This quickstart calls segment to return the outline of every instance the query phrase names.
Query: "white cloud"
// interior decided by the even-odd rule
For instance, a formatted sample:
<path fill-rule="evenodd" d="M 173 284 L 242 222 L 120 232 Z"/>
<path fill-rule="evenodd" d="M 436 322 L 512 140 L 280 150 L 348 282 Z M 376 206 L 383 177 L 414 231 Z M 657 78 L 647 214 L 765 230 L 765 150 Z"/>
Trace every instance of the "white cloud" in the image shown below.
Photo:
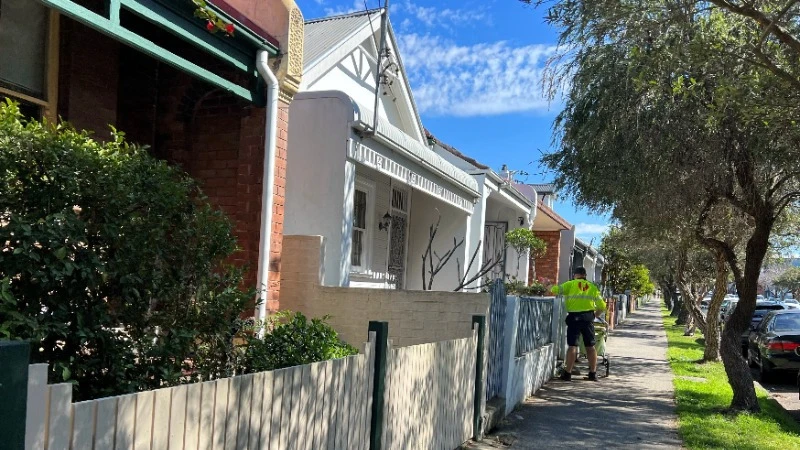
<path fill-rule="evenodd" d="M 340 5 L 334 8 L 328 7 L 324 8 L 325 16 L 333 16 L 354 13 L 354 12 L 363 11 L 365 9 L 363 0 L 354 0 L 351 7 Z M 326 0 L 315 0 L 319 4 L 323 4 Z"/>
<path fill-rule="evenodd" d="M 404 13 L 409 15 L 428 27 L 436 27 L 451 28 L 452 25 L 465 25 L 478 22 L 486 24 L 490 23 L 491 18 L 484 8 L 458 9 L 427 7 L 418 5 L 410 0 L 396 3 L 392 9 L 393 12 Z M 403 21 L 403 28 L 409 25 Z"/>
<path fill-rule="evenodd" d="M 550 103 L 543 93 L 544 68 L 547 61 L 556 51 L 556 46 L 536 44 L 516 47 L 505 41 L 467 45 L 460 45 L 436 36 L 411 33 L 399 37 L 401 51 L 420 112 L 436 115 L 477 116 L 548 110 Z"/>
<path fill-rule="evenodd" d="M 609 225 L 607 224 L 580 223 L 576 225 L 576 235 L 581 236 L 586 236 L 593 237 L 598 236 L 604 233 L 609 229 Z"/>

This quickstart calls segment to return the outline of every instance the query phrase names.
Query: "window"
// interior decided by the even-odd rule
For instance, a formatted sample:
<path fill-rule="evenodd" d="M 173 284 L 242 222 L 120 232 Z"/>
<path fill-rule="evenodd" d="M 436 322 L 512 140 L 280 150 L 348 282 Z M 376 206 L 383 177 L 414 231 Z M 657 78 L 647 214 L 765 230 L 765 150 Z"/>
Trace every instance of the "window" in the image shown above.
<path fill-rule="evenodd" d="M 0 99 L 7 96 L 19 102 L 24 114 L 38 118 L 45 115 L 52 120 L 55 116 L 55 104 L 57 79 L 58 41 L 58 15 L 36 1 L 24 0 L 0 0 Z"/>
<path fill-rule="evenodd" d="M 371 227 L 373 212 L 372 204 L 373 200 L 374 185 L 363 180 L 357 179 L 353 199 L 353 205 L 352 209 L 353 219 L 351 250 L 351 271 L 363 272 L 367 271 L 369 266 L 369 255 L 372 244 L 371 239 Z"/>

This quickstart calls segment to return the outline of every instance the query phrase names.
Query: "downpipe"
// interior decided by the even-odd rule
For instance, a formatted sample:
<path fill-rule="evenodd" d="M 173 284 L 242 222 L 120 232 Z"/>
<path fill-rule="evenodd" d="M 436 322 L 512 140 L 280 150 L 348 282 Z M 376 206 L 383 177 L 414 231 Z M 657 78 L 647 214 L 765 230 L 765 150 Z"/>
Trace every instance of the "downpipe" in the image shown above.
<path fill-rule="evenodd" d="M 269 53 L 264 50 L 259 50 L 256 59 L 256 67 L 259 74 L 264 80 L 267 86 L 267 100 L 266 111 L 267 115 L 265 149 L 265 153 L 263 165 L 262 188 L 261 229 L 259 246 L 258 275 L 259 296 L 256 318 L 259 322 L 267 319 L 267 305 L 269 289 L 269 261 L 271 250 L 271 237 L 272 229 L 276 147 L 279 83 L 269 66 Z M 258 333 L 259 337 L 263 337 L 266 328 L 262 326 Z"/>

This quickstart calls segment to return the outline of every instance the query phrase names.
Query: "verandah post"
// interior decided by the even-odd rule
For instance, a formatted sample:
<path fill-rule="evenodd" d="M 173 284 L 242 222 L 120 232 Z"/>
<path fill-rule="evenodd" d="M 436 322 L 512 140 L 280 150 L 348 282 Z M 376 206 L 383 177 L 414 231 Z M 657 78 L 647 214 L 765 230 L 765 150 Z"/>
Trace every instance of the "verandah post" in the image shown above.
<path fill-rule="evenodd" d="M 375 348 L 373 388 L 372 408 L 370 426 L 370 450 L 381 450 L 383 438 L 383 421 L 385 410 L 385 382 L 387 367 L 388 335 L 388 322 L 369 321 L 369 332 L 375 332 Z"/>
<path fill-rule="evenodd" d="M 478 333 L 477 342 L 475 384 L 474 399 L 473 430 L 473 439 L 477 441 L 482 438 L 482 419 L 484 400 L 484 380 L 485 350 L 486 326 L 486 317 L 482 315 L 476 315 L 472 317 L 473 329 L 477 326 Z"/>
<path fill-rule="evenodd" d="M 0 341 L 0 360 L 2 364 L 0 368 L 0 405 L 0 437 L 2 437 L 2 448 L 12 450 L 24 450 L 25 446 L 28 371 L 30 347 L 29 343 L 16 341 Z"/>

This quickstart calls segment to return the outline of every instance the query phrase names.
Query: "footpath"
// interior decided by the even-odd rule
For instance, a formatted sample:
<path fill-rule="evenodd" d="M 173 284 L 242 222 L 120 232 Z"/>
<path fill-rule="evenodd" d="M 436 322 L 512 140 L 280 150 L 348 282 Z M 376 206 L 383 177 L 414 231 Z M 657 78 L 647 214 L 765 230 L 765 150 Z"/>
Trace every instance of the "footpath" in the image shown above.
<path fill-rule="evenodd" d="M 610 376 L 594 383 L 582 379 L 588 370 L 584 359 L 578 366 L 583 375 L 574 376 L 571 382 L 552 380 L 509 415 L 496 431 L 481 443 L 474 443 L 466 448 L 479 450 L 503 448 L 517 450 L 561 448 L 593 448 L 680 449 L 682 444 L 677 432 L 677 418 L 674 399 L 673 376 L 666 358 L 667 341 L 658 303 L 653 301 L 629 316 L 624 323 L 610 333 L 607 344 L 610 361 Z"/>

